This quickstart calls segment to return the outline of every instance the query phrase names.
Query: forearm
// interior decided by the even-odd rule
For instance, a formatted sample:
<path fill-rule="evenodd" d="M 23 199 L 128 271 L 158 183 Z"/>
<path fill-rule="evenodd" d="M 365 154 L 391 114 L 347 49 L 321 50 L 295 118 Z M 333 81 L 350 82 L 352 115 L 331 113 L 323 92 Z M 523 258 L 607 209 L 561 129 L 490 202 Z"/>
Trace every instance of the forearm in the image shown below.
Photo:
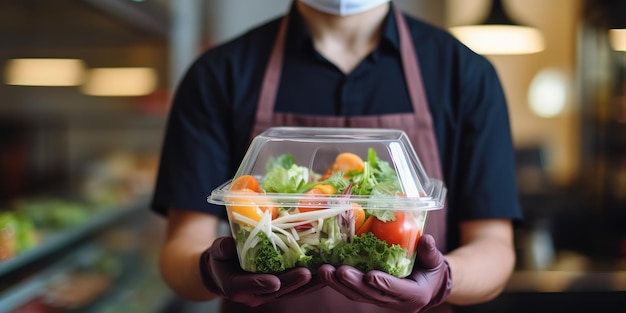
<path fill-rule="evenodd" d="M 182 298 L 193 301 L 205 301 L 218 297 L 207 290 L 202 281 L 199 262 L 201 253 L 207 249 L 216 238 L 218 223 L 217 218 L 199 213 L 170 210 L 168 221 L 168 234 L 160 255 L 160 271 L 167 284 Z"/>
<path fill-rule="evenodd" d="M 199 266 L 199 262 L 200 254 L 205 250 L 198 247 L 193 248 L 185 246 L 190 243 L 181 244 L 174 241 L 166 243 L 162 251 L 160 259 L 160 268 L 163 278 L 172 289 L 175 292 L 182 298 L 193 301 L 203 301 L 210 300 L 217 297 L 205 288 L 202 281 Z"/>
<path fill-rule="evenodd" d="M 490 236 L 485 234 L 474 239 L 447 254 L 446 258 L 450 264 L 453 283 L 451 293 L 447 301 L 457 305 L 469 305 L 488 301 L 499 295 L 504 288 L 512 272 L 515 262 L 515 254 L 512 242 L 512 235 L 496 236 Z"/>

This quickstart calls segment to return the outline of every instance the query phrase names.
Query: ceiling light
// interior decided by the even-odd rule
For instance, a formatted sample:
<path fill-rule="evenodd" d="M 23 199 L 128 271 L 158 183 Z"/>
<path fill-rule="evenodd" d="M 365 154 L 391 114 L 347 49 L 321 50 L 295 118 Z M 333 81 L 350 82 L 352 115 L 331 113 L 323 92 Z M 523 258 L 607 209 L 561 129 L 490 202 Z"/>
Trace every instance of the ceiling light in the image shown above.
<path fill-rule="evenodd" d="M 35 86 L 76 86 L 82 84 L 85 65 L 83 61 L 78 59 L 33 58 L 20 58 L 18 59 L 12 59 L 7 62 L 5 69 L 5 84 L 10 85 Z"/>
<path fill-rule="evenodd" d="M 94 68 L 89 70 L 85 84 L 81 87 L 84 94 L 95 96 L 140 96 L 149 94 L 155 91 L 157 86 L 157 74 L 155 70 L 151 68 L 141 67 L 129 67 L 127 68 Z"/>
<path fill-rule="evenodd" d="M 624 29 L 610 29 L 609 32 L 609 37 L 611 46 L 614 50 L 619 51 L 626 51 L 626 28 Z"/>
<path fill-rule="evenodd" d="M 555 69 L 548 68 L 539 72 L 533 79 L 530 85 L 528 93 L 528 99 L 531 111 L 538 116 L 545 118 L 549 118 L 556 117 L 564 111 L 566 105 L 568 88 L 567 85 L 567 80 L 564 74 L 560 71 Z"/>
<path fill-rule="evenodd" d="M 541 32 L 537 29 L 514 22 L 507 14 L 501 0 L 494 0 L 487 18 L 484 22 L 478 25 L 468 25 L 451 27 L 450 32 L 454 35 L 462 42 L 477 53 L 489 55 L 524 54 L 536 53 L 544 50 L 544 40 Z"/>

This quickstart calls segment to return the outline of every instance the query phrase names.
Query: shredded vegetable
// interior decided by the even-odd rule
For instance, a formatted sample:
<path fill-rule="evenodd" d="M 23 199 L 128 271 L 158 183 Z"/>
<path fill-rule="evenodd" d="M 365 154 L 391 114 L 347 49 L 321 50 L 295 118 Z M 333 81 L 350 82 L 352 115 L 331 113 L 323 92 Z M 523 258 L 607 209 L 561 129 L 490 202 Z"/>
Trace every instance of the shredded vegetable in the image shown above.
<path fill-rule="evenodd" d="M 303 194 L 301 202 L 286 206 L 278 207 L 278 213 L 273 220 L 270 210 L 263 210 L 262 216 L 259 220 L 234 211 L 229 212 L 229 216 L 238 247 L 242 267 L 246 270 L 257 272 L 276 273 L 298 266 L 304 266 L 315 270 L 320 264 L 329 263 L 337 266 L 345 264 L 351 265 L 363 271 L 380 270 L 399 277 L 409 275 L 414 259 L 414 247 L 406 247 L 396 244 L 389 244 L 384 235 L 367 232 L 357 235 L 352 197 L 385 197 L 390 198 L 401 195 L 401 189 L 394 169 L 386 162 L 379 159 L 374 149 L 369 149 L 367 159 L 362 164 L 354 159 L 355 155 L 339 158 L 337 162 L 343 162 L 347 159 L 354 163 L 349 166 L 338 164 L 331 164 L 323 180 L 314 180 L 322 176 L 296 163 L 292 155 L 282 155 L 270 160 L 267 165 L 267 173 L 260 183 L 262 192 L 282 194 Z M 363 223 L 363 210 L 367 217 L 373 216 L 382 222 L 394 220 L 393 202 L 386 208 L 374 208 L 358 205 Z M 333 195 L 305 192 L 323 184 L 325 189 L 337 192 Z M 349 170 L 346 174 L 339 170 L 345 168 L 356 168 L 353 164 L 357 164 L 357 170 Z M 420 212 L 414 212 L 415 220 L 424 220 Z M 259 202 L 249 201 L 254 205 Z"/>

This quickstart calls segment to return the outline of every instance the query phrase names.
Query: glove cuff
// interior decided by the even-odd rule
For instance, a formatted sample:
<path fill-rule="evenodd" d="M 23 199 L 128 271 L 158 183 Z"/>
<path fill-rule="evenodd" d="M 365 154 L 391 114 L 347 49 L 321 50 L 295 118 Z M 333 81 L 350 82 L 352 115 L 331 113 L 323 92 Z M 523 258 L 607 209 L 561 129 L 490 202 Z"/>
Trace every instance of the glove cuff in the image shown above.
<path fill-rule="evenodd" d="M 442 270 L 444 274 L 441 280 L 440 288 L 436 294 L 434 294 L 431 300 L 425 309 L 429 309 L 439 305 L 446 301 L 449 296 L 451 292 L 452 284 L 452 279 L 451 270 L 448 262 L 444 257 L 444 261 L 441 266 L 443 267 Z"/>
<path fill-rule="evenodd" d="M 209 252 L 210 248 L 209 246 L 200 256 L 199 261 L 199 267 L 202 281 L 205 288 L 209 291 L 213 293 L 219 294 L 218 289 L 213 279 L 209 269 L 210 264 L 210 256 Z"/>

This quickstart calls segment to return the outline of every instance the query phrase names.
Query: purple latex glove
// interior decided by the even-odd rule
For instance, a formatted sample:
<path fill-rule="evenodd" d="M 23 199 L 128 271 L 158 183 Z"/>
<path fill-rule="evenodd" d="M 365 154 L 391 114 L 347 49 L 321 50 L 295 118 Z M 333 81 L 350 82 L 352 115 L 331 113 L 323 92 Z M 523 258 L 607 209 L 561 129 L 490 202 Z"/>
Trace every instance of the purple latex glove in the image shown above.
<path fill-rule="evenodd" d="M 404 278 L 398 278 L 383 272 L 375 270 L 364 273 L 350 266 L 342 266 L 336 269 L 332 266 L 327 264 L 320 267 L 317 272 L 323 282 L 352 300 L 374 304 L 382 307 L 395 309 L 404 312 L 420 312 L 444 302 L 450 292 L 452 283 L 449 265 L 442 254 L 436 247 L 434 238 L 430 235 L 425 235 L 420 238 L 418 245 L 418 254 L 415 265 L 411 274 Z"/>
<path fill-rule="evenodd" d="M 222 237 L 215 240 L 211 247 L 204 251 L 200 258 L 200 269 L 205 287 L 210 291 L 231 301 L 245 304 L 254 307 L 273 301 L 278 298 L 299 296 L 318 289 L 324 286 L 317 280 L 313 280 L 311 271 L 302 267 L 295 268 L 276 275 L 247 272 L 241 269 L 237 256 L 235 242 L 233 237 Z"/>

